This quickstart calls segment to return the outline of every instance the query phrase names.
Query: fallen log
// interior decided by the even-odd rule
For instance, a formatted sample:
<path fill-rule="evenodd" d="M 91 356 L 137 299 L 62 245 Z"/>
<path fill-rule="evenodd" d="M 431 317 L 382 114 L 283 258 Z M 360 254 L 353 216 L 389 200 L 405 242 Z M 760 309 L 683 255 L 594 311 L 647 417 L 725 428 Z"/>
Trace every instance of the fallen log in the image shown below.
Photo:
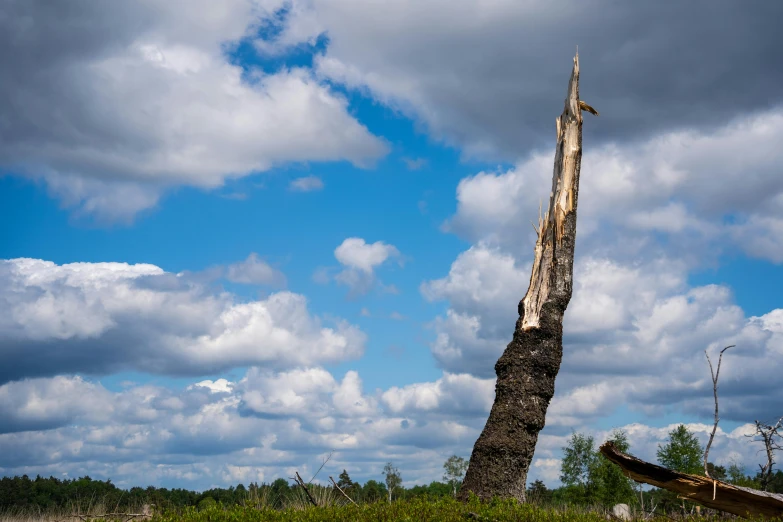
<path fill-rule="evenodd" d="M 621 452 L 609 441 L 600 446 L 600 452 L 608 459 L 620 467 L 628 477 L 638 482 L 649 484 L 677 493 L 682 498 L 696 502 L 706 507 L 734 514 L 746 518 L 761 516 L 770 517 L 783 517 L 783 495 L 737 486 L 711 478 L 677 472 L 664 467 L 649 463 Z"/>

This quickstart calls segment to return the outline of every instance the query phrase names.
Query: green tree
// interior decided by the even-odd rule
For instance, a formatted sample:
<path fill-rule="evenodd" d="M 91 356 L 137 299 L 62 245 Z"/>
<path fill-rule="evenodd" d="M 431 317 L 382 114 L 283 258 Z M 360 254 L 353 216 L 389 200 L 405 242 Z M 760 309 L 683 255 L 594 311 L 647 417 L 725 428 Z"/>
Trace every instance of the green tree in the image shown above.
<path fill-rule="evenodd" d="M 415 485 L 410 488 L 403 488 L 402 492 L 398 495 L 398 498 L 411 499 L 419 497 L 425 497 L 434 499 L 452 496 L 452 487 L 447 483 L 438 481 L 434 481 L 427 485 Z"/>
<path fill-rule="evenodd" d="M 383 474 L 385 477 L 385 481 L 388 497 L 389 502 L 391 502 L 394 489 L 398 488 L 402 485 L 402 480 L 399 471 L 391 462 L 387 462 L 384 467 Z"/>
<path fill-rule="evenodd" d="M 552 497 L 552 493 L 540 479 L 534 481 L 527 490 L 527 497 L 528 501 L 540 504 L 544 504 L 550 501 Z"/>
<path fill-rule="evenodd" d="M 203 511 L 208 510 L 217 506 L 215 499 L 210 496 L 207 496 L 198 502 L 197 508 L 199 511 Z"/>
<path fill-rule="evenodd" d="M 595 465 L 589 471 L 589 482 L 593 487 L 591 500 L 596 501 L 605 506 L 612 506 L 619 503 L 632 503 L 635 497 L 632 481 L 624 475 L 620 467 L 608 460 L 603 454 L 597 453 Z M 628 453 L 630 448 L 626 432 L 620 429 L 615 429 L 609 439 L 620 452 Z"/>
<path fill-rule="evenodd" d="M 780 494 L 783 493 L 783 471 L 777 470 L 773 473 L 772 473 L 767 484 L 767 491 Z"/>
<path fill-rule="evenodd" d="M 561 464 L 560 480 L 567 487 L 566 491 L 570 500 L 577 503 L 585 503 L 589 501 L 594 488 L 592 481 L 598 461 L 596 452 L 594 448 L 594 441 L 593 437 L 574 432 L 567 445 L 563 449 L 563 458 Z"/>
<path fill-rule="evenodd" d="M 286 501 L 289 497 L 291 492 L 291 488 L 287 480 L 278 477 L 270 486 L 272 502 L 277 505 L 280 506 L 284 505 Z"/>
<path fill-rule="evenodd" d="M 467 469 L 468 463 L 464 458 L 453 455 L 446 460 L 443 466 L 445 471 L 443 479 L 452 487 L 452 495 L 456 497 L 458 486 L 461 484 Z"/>
<path fill-rule="evenodd" d="M 726 473 L 728 482 L 735 485 L 757 489 L 761 486 L 756 480 L 745 474 L 744 468 L 745 467 L 735 460 L 730 463 Z"/>
<path fill-rule="evenodd" d="M 727 469 L 727 473 L 728 481 L 733 484 L 738 485 L 739 481 L 743 480 L 746 476 L 742 467 L 738 461 L 732 461 Z"/>
<path fill-rule="evenodd" d="M 670 432 L 668 442 L 662 446 L 659 444 L 656 455 L 659 463 L 663 466 L 682 473 L 695 474 L 703 473 L 703 449 L 697 438 L 684 424 L 681 424 Z"/>
<path fill-rule="evenodd" d="M 449 484 L 443 482 L 437 481 L 432 481 L 427 487 L 427 494 L 432 497 L 448 497 L 451 493 L 451 489 Z"/>
<path fill-rule="evenodd" d="M 669 433 L 668 441 L 662 447 L 659 443 L 656 455 L 659 463 L 663 466 L 682 473 L 693 474 L 703 474 L 703 449 L 697 438 L 684 424 L 680 424 Z M 672 491 L 662 491 L 661 496 L 663 509 L 672 509 L 677 503 L 677 497 Z M 683 500 L 679 503 L 684 513 L 687 512 L 687 507 L 692 503 Z"/>
<path fill-rule="evenodd" d="M 387 493 L 387 489 L 385 485 L 374 480 L 368 480 L 361 489 L 361 498 L 366 502 L 375 502 L 385 497 Z"/>
<path fill-rule="evenodd" d="M 727 477 L 727 470 L 725 466 L 717 465 L 711 462 L 708 462 L 707 467 L 710 477 L 714 479 L 725 481 Z"/>
<path fill-rule="evenodd" d="M 356 494 L 360 487 L 359 485 L 353 482 L 348 473 L 345 469 L 344 469 L 338 478 L 337 484 L 349 497 L 353 498 Z"/>
<path fill-rule="evenodd" d="M 340 488 L 344 490 L 349 489 L 355 484 L 351 479 L 347 471 L 344 469 L 338 478 L 337 484 Z"/>

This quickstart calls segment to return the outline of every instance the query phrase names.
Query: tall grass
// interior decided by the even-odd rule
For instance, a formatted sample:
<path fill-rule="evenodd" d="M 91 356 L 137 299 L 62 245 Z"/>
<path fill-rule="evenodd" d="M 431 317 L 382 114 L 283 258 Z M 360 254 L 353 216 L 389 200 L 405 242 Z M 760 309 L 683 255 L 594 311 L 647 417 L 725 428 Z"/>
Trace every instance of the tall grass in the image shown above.
<path fill-rule="evenodd" d="M 119 514 L 118 505 L 108 503 L 105 499 L 100 500 L 79 498 L 71 501 L 67 507 L 42 510 L 36 506 L 30 507 L 11 509 L 0 511 L 0 522 L 79 522 L 93 520 L 126 522 L 131 519 L 135 521 L 147 521 L 152 518 L 152 511 L 149 505 L 144 503 L 123 508 L 122 513 L 144 515 L 131 517 Z M 116 514 L 113 516 L 106 516 L 110 514 Z"/>

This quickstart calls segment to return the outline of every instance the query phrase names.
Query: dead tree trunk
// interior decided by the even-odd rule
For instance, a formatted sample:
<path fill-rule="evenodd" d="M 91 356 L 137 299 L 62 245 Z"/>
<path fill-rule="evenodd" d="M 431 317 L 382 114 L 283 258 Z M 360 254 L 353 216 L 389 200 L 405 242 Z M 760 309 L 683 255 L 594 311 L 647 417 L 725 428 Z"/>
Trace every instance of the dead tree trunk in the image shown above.
<path fill-rule="evenodd" d="M 534 262 L 528 291 L 518 307 L 519 316 L 513 338 L 494 367 L 497 376 L 495 401 L 484 429 L 474 446 L 459 498 L 465 500 L 471 491 L 484 500 L 493 496 L 512 497 L 525 501 L 526 478 L 539 433 L 545 424 L 545 415 L 554 391 L 554 383 L 561 364 L 563 316 L 572 294 L 572 277 L 578 189 L 581 157 L 582 121 L 581 109 L 597 114 L 590 106 L 580 101 L 578 92 L 579 66 L 577 53 L 574 61 L 563 112 L 557 120 L 557 138 L 552 187 L 546 216 L 539 216 Z"/>

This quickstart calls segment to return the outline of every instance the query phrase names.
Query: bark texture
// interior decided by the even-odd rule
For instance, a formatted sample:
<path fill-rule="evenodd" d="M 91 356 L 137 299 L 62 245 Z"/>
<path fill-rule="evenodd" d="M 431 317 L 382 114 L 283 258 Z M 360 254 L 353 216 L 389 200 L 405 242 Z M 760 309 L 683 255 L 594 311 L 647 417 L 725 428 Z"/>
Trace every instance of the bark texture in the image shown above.
<path fill-rule="evenodd" d="M 572 294 L 573 257 L 576 232 L 576 215 L 581 157 L 582 123 L 581 109 L 587 110 L 587 104 L 580 102 L 578 89 L 579 65 L 577 53 L 570 79 L 563 112 L 556 121 L 557 138 L 552 187 L 548 208 L 543 217 L 539 216 L 534 260 L 529 289 L 518 306 L 519 316 L 513 338 L 494 367 L 497 377 L 494 403 L 485 427 L 474 446 L 459 498 L 466 500 L 471 491 L 484 500 L 493 496 L 512 497 L 524 502 L 526 479 L 540 430 L 544 427 L 547 408 L 554 393 L 555 381 L 562 359 L 563 316 Z"/>
<path fill-rule="evenodd" d="M 618 451 L 610 441 L 600 447 L 601 453 L 624 470 L 631 479 L 675 492 L 681 497 L 698 503 L 710 508 L 723 511 L 747 518 L 762 516 L 769 517 L 783 517 L 783 495 L 737 486 L 706 477 L 681 473 L 647 462 Z"/>

